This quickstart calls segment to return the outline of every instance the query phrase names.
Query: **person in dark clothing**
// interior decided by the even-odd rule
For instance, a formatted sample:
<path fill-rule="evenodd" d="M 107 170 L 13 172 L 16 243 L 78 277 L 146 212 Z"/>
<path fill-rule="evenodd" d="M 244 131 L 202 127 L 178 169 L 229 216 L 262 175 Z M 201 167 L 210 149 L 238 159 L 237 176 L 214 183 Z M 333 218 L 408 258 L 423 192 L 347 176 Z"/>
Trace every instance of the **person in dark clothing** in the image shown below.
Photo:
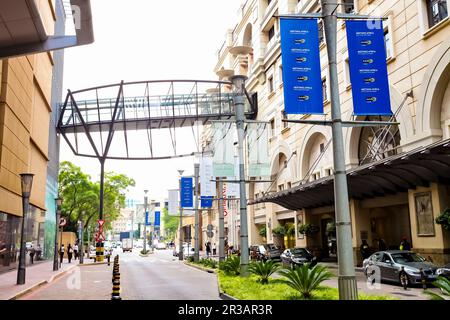
<path fill-rule="evenodd" d="M 363 260 L 368 259 L 366 258 L 370 257 L 370 249 L 369 245 L 366 240 L 362 240 L 362 245 L 361 243 L 360 249 Z"/>
<path fill-rule="evenodd" d="M 71 261 L 73 253 L 73 249 L 71 245 L 72 244 L 69 244 L 67 250 L 68 250 L 67 252 L 68 258 L 68 262 L 71 263 Z"/>
<path fill-rule="evenodd" d="M 379 239 L 378 240 L 378 251 L 384 251 L 388 249 L 388 248 L 385 241 L 383 241 L 385 240 L 381 238 Z"/>
<path fill-rule="evenodd" d="M 427 278 L 428 278 L 423 269 L 421 268 L 419 269 L 421 278 L 421 283 L 424 291 L 425 290 L 427 289 L 426 281 L 427 283 Z"/>
<path fill-rule="evenodd" d="M 29 256 L 30 254 L 30 260 L 31 264 L 35 264 L 34 263 L 35 250 L 33 246 L 32 245 L 30 249 L 29 252 L 30 250 Z"/>
<path fill-rule="evenodd" d="M 408 251 L 411 250 L 411 246 L 406 237 L 407 236 L 404 236 L 401 241 L 399 249 L 404 251 Z"/>
<path fill-rule="evenodd" d="M 62 264 L 65 251 L 65 248 L 63 243 L 60 248 L 59 254 L 60 256 L 60 263 Z"/>
<path fill-rule="evenodd" d="M 207 242 L 206 245 L 206 251 L 207 257 L 209 257 L 211 253 L 211 246 L 210 242 Z"/>
<path fill-rule="evenodd" d="M 406 272 L 404 269 L 403 265 L 401 268 L 400 275 L 400 280 L 402 287 L 403 285 L 404 290 L 407 290 L 408 288 L 408 280 Z"/>

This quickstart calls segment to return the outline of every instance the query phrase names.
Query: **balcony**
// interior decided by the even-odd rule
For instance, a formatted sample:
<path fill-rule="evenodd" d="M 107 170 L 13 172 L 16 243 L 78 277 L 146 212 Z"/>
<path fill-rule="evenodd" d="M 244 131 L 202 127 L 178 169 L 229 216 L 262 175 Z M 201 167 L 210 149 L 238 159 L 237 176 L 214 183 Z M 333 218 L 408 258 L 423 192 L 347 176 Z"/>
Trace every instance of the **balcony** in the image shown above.
<path fill-rule="evenodd" d="M 253 53 L 253 49 L 251 46 L 243 45 L 241 46 L 235 46 L 230 49 L 229 52 L 234 55 L 247 55 Z"/>

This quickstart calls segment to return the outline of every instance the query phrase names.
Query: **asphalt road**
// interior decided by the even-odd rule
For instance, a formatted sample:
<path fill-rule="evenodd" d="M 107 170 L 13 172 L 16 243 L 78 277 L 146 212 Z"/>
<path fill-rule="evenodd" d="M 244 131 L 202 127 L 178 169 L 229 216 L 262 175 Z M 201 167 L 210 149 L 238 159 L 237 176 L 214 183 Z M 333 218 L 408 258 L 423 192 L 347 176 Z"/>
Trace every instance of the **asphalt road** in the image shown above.
<path fill-rule="evenodd" d="M 114 252 L 114 255 L 118 253 L 120 257 L 121 291 L 121 299 L 126 300 L 214 300 L 219 299 L 217 281 L 215 275 L 188 266 L 173 256 L 171 250 L 157 251 L 147 257 L 141 257 L 136 250 L 131 253 Z M 111 266 L 101 265 L 78 267 L 73 271 L 45 286 L 21 298 L 25 300 L 107 300 L 111 299 L 112 287 L 112 268 L 113 264 L 111 259 Z"/>

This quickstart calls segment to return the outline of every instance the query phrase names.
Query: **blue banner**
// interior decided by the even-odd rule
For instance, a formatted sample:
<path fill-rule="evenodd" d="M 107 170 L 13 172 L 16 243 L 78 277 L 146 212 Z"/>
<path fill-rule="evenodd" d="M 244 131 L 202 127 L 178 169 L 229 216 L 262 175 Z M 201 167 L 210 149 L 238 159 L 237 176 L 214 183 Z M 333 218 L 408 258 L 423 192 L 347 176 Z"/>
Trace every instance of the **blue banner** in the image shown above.
<path fill-rule="evenodd" d="M 213 200 L 213 196 L 202 196 L 201 199 L 201 207 L 204 208 L 212 208 Z"/>
<path fill-rule="evenodd" d="M 193 178 L 189 177 L 182 177 L 181 180 L 181 192 L 180 196 L 181 200 L 181 207 L 186 208 L 192 208 L 193 206 Z"/>
<path fill-rule="evenodd" d="M 160 226 L 160 211 L 155 211 L 155 217 L 154 226 Z"/>
<path fill-rule="evenodd" d="M 321 72 L 318 23 L 317 19 L 286 19 L 282 18 L 280 21 L 281 43 L 283 72 L 285 114 L 323 114 L 323 96 Z"/>
<path fill-rule="evenodd" d="M 386 52 L 383 26 L 382 21 L 367 21 L 347 20 L 346 23 L 348 47 L 354 110 L 354 115 L 392 115 L 390 100 L 388 75 L 386 59 L 387 59 Z"/>

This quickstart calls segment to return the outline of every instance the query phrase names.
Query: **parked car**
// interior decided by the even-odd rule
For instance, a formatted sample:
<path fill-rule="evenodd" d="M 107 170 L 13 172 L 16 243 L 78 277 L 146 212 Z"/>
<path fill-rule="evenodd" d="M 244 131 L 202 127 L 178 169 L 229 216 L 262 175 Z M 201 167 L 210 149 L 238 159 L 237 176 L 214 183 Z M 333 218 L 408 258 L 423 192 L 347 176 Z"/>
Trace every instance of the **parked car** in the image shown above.
<path fill-rule="evenodd" d="M 187 246 L 189 245 L 186 243 L 185 243 L 183 245 L 183 258 L 190 257 L 188 256 L 193 256 L 195 252 L 195 248 L 191 245 Z M 173 253 L 173 257 L 174 256 L 178 257 L 179 253 L 179 246 L 175 246 Z"/>
<path fill-rule="evenodd" d="M 317 262 L 317 258 L 310 252 L 307 249 L 303 248 L 292 248 L 290 249 L 286 249 L 281 255 L 281 260 L 283 265 L 289 266 L 293 268 L 298 265 L 302 265 L 306 263 L 310 263 L 309 264 Z"/>
<path fill-rule="evenodd" d="M 450 263 L 447 264 L 442 267 L 436 270 L 436 274 L 437 276 L 441 276 L 446 278 L 450 280 Z"/>
<path fill-rule="evenodd" d="M 162 242 L 158 242 L 155 247 L 160 250 L 166 249 L 166 243 Z"/>
<path fill-rule="evenodd" d="M 411 251 L 387 250 L 389 251 L 380 251 L 373 254 L 368 258 L 363 261 L 363 268 L 364 272 L 367 277 L 375 271 L 374 267 L 379 268 L 381 280 L 390 281 L 401 283 L 400 278 L 400 272 L 403 267 L 407 275 L 407 286 L 421 283 L 421 275 L 420 270 L 421 268 L 426 276 L 426 282 L 432 282 L 436 280 L 437 276 L 436 272 L 438 268 L 430 262 L 427 262 L 425 258 Z"/>
<path fill-rule="evenodd" d="M 262 245 L 250 246 L 250 256 L 255 259 L 265 261 L 270 259 L 273 260 L 280 260 L 281 252 L 280 248 L 272 244 L 266 244 Z"/>

